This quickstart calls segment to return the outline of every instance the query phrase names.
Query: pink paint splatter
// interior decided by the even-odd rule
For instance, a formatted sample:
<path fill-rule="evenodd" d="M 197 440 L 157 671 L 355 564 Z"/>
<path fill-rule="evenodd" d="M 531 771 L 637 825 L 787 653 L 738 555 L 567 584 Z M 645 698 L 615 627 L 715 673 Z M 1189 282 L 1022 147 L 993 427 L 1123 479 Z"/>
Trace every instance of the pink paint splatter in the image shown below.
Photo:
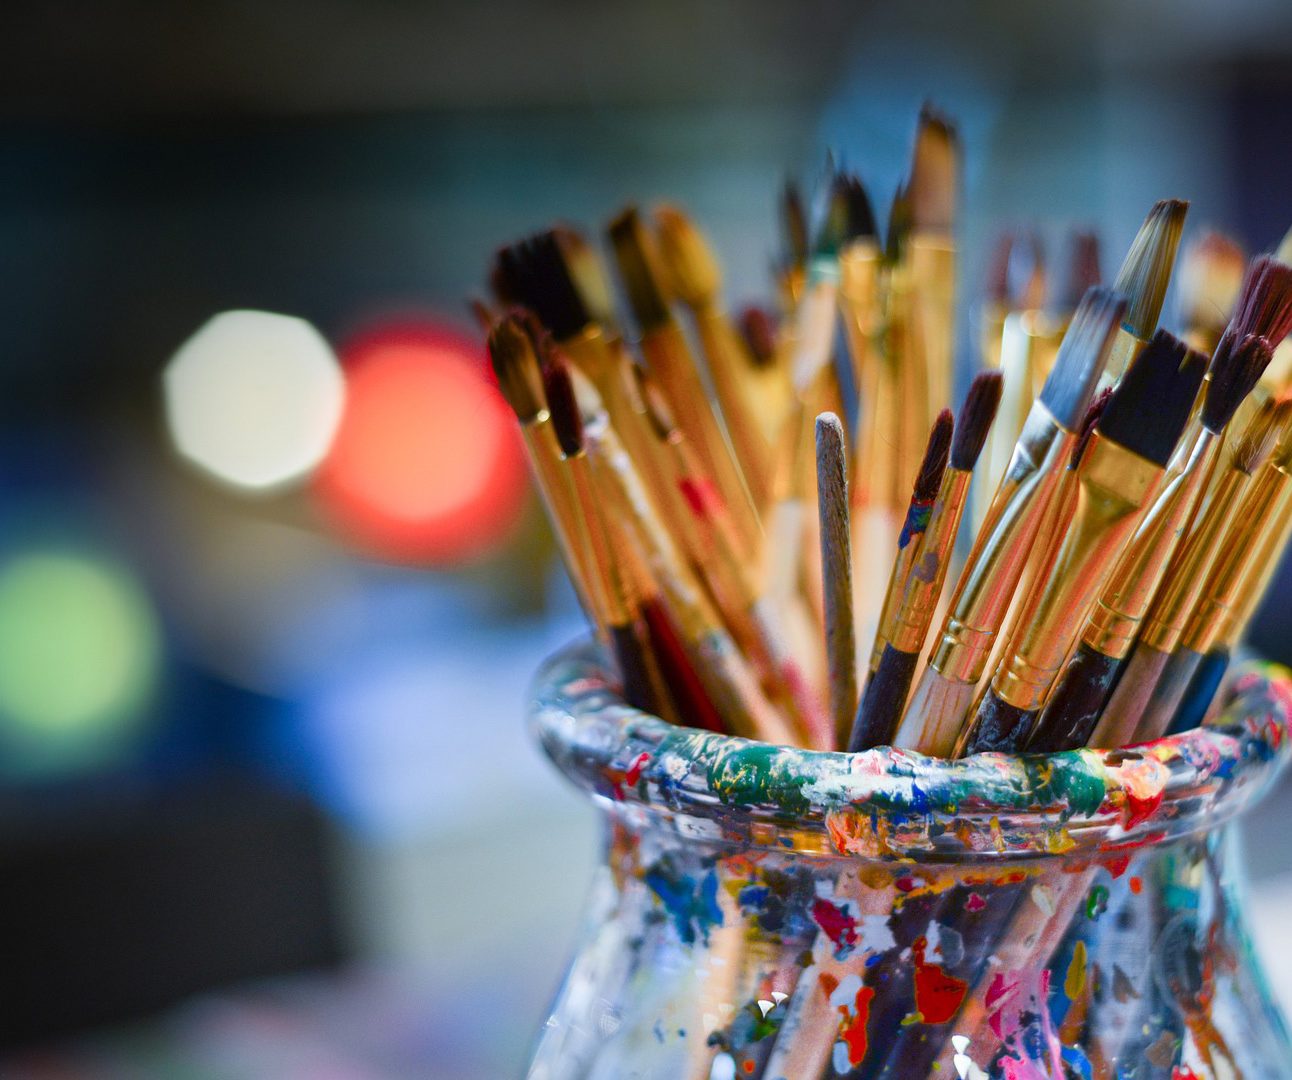
<path fill-rule="evenodd" d="M 1018 977 L 1008 978 L 1005 973 L 997 972 L 985 993 L 984 1003 L 989 1013 L 989 1023 L 996 1036 L 1002 1041 L 1017 1031 L 1019 1024 L 1017 1009 L 1011 1009 L 1006 1016 L 1005 1005 L 1017 994 L 1020 982 Z"/>
<path fill-rule="evenodd" d="M 965 910 L 972 912 L 982 911 L 986 906 L 986 901 L 982 896 L 975 892 L 969 895 L 965 905 Z"/>

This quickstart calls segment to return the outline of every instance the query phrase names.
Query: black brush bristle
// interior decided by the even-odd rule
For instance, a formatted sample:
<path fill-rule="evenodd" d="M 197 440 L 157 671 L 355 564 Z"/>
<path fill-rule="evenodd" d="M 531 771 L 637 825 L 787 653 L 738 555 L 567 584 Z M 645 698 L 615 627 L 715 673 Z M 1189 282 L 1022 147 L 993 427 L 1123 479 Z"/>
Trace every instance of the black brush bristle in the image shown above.
<path fill-rule="evenodd" d="M 636 208 L 630 205 L 613 218 L 607 228 L 621 282 L 639 328 L 644 332 L 666 324 L 671 321 L 668 299 L 663 291 L 659 260 L 652 238 L 643 225 Z"/>
<path fill-rule="evenodd" d="M 1176 257 L 1188 204 L 1186 200 L 1172 199 L 1156 203 L 1138 232 L 1122 264 L 1113 287 L 1129 299 L 1124 323 L 1128 331 L 1141 340 L 1148 338 L 1156 328 Z"/>
<path fill-rule="evenodd" d="M 810 246 L 810 237 L 808 221 L 803 200 L 796 182 L 792 179 L 787 179 L 783 189 L 780 203 L 781 215 L 781 224 L 789 266 L 800 267 L 805 265 L 809 256 Z"/>
<path fill-rule="evenodd" d="M 1140 352 L 1113 393 L 1097 427 L 1100 435 L 1163 467 L 1170 458 L 1192 411 L 1206 366 L 1203 357 L 1166 331 L 1158 331 Z"/>
<path fill-rule="evenodd" d="M 999 406 L 1004 378 L 1000 372 L 985 372 L 977 375 L 971 385 L 954 426 L 954 433 L 949 456 L 951 468 L 963 471 L 972 471 L 982 450 Z"/>
<path fill-rule="evenodd" d="M 1210 431 L 1218 434 L 1224 430 L 1243 401 L 1254 388 L 1268 366 L 1273 354 L 1273 349 L 1268 340 L 1255 334 L 1248 334 L 1235 348 L 1215 351 L 1201 416 L 1203 425 Z"/>
<path fill-rule="evenodd" d="M 1089 288 L 1101 284 L 1100 251 L 1099 242 L 1095 233 L 1088 231 L 1074 231 L 1070 237 L 1067 266 L 1063 282 L 1057 293 L 1054 306 L 1060 311 L 1073 311 Z"/>
<path fill-rule="evenodd" d="M 1105 388 L 1097 393 L 1087 408 L 1081 422 L 1068 464 L 1069 469 L 1077 469 L 1088 445 L 1112 395 L 1112 388 Z"/>
<path fill-rule="evenodd" d="M 1247 335 L 1256 334 L 1268 340 L 1275 349 L 1292 330 L 1292 268 L 1267 255 L 1253 260 L 1247 272 L 1234 315 L 1217 350 L 1223 347 L 1230 347 Z"/>
<path fill-rule="evenodd" d="M 1059 349 L 1054 365 L 1041 391 L 1040 400 L 1064 429 L 1076 431 L 1104 368 L 1109 345 L 1123 319 L 1126 306 L 1126 299 L 1108 287 L 1098 286 L 1087 291 L 1073 316 Z"/>
<path fill-rule="evenodd" d="M 853 174 L 845 173 L 840 176 L 847 209 L 844 243 L 862 240 L 874 240 L 877 236 L 877 226 L 871 203 L 866 190 L 860 179 Z"/>
<path fill-rule="evenodd" d="M 912 500 L 919 502 L 931 502 L 937 495 L 948 463 L 954 428 L 954 417 L 949 409 L 943 409 L 939 414 L 931 430 L 918 474 L 913 487 Z"/>
<path fill-rule="evenodd" d="M 769 313 L 757 305 L 748 305 L 741 313 L 739 319 L 740 330 L 751 357 L 758 368 L 769 367 L 776 360 L 776 328 L 775 321 Z"/>
<path fill-rule="evenodd" d="M 492 277 L 494 291 L 508 304 L 519 304 L 531 309 L 559 341 L 574 337 L 593 321 L 570 275 L 555 234 L 546 231 L 504 248 L 499 253 Z"/>
<path fill-rule="evenodd" d="M 562 453 L 568 457 L 579 454 L 584 448 L 583 425 L 568 364 L 562 354 L 549 352 L 544 358 L 543 371 L 544 388 L 555 434 Z"/>
<path fill-rule="evenodd" d="M 888 262 L 894 264 L 900 261 L 907 247 L 912 224 L 912 211 L 909 186 L 908 181 L 896 188 L 890 208 L 885 238 L 885 257 Z"/>
<path fill-rule="evenodd" d="M 876 231 L 874 216 L 865 188 L 854 174 L 836 171 L 831 177 L 829 190 L 823 213 L 814 234 L 813 243 L 813 256 L 823 258 L 835 257 L 845 245 L 857 240 L 874 238 Z"/>

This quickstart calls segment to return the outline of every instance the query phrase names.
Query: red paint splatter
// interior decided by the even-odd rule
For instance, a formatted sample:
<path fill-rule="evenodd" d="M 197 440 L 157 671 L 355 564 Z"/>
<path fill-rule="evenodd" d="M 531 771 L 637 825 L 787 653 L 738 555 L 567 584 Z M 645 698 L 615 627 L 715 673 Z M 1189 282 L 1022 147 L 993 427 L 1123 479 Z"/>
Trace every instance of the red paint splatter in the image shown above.
<path fill-rule="evenodd" d="M 650 755 L 646 752 L 641 752 L 634 760 L 626 772 L 624 777 L 625 783 L 629 786 L 635 786 L 640 778 L 643 769 L 650 759 Z"/>
<path fill-rule="evenodd" d="M 1154 793 L 1146 797 L 1140 797 L 1128 786 L 1126 790 L 1125 820 L 1123 827 L 1129 829 L 1151 817 L 1161 803 L 1163 797 L 1164 789 L 1160 788 Z"/>
<path fill-rule="evenodd" d="M 679 487 L 691 510 L 698 517 L 703 519 L 724 508 L 724 502 L 715 485 L 706 477 L 689 477 L 679 481 Z"/>
<path fill-rule="evenodd" d="M 839 949 L 855 946 L 857 942 L 856 920 L 845 910 L 822 898 L 818 898 L 813 902 L 812 917 L 835 945 Z"/>
<path fill-rule="evenodd" d="M 1141 878 L 1137 876 L 1133 876 L 1127 881 L 1131 892 L 1137 895 L 1141 893 L 1143 887 L 1143 883 Z"/>
<path fill-rule="evenodd" d="M 1020 984 L 1017 979 L 1009 982 L 1003 973 L 997 971 L 985 994 L 984 1003 L 989 1013 L 989 1023 L 997 1037 L 1003 1039 L 1017 1027 L 1016 1021 L 1006 1025 L 1004 1014 L 1004 1007 L 1008 1000 L 1014 996 Z"/>
<path fill-rule="evenodd" d="M 756 1064 L 753 1059 L 746 1059 L 742 1066 L 744 1071 L 748 1074 L 752 1074 L 755 1070 Z"/>
<path fill-rule="evenodd" d="M 1119 878 L 1125 873 L 1128 868 L 1131 856 L 1129 855 L 1121 855 L 1106 860 L 1105 864 L 1114 879 Z"/>
<path fill-rule="evenodd" d="M 870 1004 L 875 992 L 873 988 L 863 986 L 858 990 L 855 1000 L 855 1009 L 850 1017 L 847 1006 L 839 1006 L 838 1010 L 843 1018 L 840 1027 L 840 1035 L 846 1045 L 850 1067 L 857 1067 L 864 1059 L 868 1048 L 867 1025 L 869 1017 Z"/>
<path fill-rule="evenodd" d="M 912 891 L 916 888 L 916 883 L 912 877 L 908 876 L 903 876 L 894 881 L 895 888 L 904 893 L 908 893 Z"/>
<path fill-rule="evenodd" d="M 970 912 L 975 912 L 983 910 L 986 906 L 986 902 L 984 898 L 975 892 L 970 894 L 965 905 L 965 909 Z"/>
<path fill-rule="evenodd" d="M 1201 1080 L 1192 1069 L 1186 1065 L 1178 1065 L 1173 1068 L 1172 1075 L 1172 1080 Z"/>
<path fill-rule="evenodd" d="M 912 943 L 913 958 L 916 966 L 915 979 L 915 998 L 916 1008 L 926 1024 L 939 1024 L 947 1022 L 957 1014 L 969 987 L 966 981 L 949 975 L 940 966 L 925 963 L 926 938 L 921 936 Z"/>

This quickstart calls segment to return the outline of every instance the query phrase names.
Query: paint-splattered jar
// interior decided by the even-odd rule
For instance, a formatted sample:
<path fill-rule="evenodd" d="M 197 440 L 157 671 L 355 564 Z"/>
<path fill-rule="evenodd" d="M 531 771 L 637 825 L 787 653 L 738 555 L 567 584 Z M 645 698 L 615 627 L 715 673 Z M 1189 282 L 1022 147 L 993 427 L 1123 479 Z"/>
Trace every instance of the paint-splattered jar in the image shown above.
<path fill-rule="evenodd" d="M 607 855 L 593 887 L 585 930 L 531 1064 L 530 1077 L 676 1080 L 689 1078 L 982 1077 L 1246 1078 L 1292 1077 L 1292 1044 L 1250 948 L 1230 836 L 1232 820 L 1265 790 L 1291 752 L 1292 689 L 1281 676 L 1250 670 L 1236 678 L 1226 710 L 1206 728 L 1130 750 L 1017 757 L 990 754 L 950 763 L 885 749 L 852 755 L 801 751 L 674 727 L 624 706 L 594 653 L 576 649 L 548 663 L 537 684 L 532 719 L 545 749 L 567 776 L 595 796 L 607 819 Z"/>

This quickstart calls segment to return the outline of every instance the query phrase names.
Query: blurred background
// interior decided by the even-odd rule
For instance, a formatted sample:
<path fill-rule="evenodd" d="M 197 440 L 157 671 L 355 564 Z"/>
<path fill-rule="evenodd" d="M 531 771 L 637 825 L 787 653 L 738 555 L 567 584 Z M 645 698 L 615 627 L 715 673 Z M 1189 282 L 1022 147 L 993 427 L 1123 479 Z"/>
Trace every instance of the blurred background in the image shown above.
<path fill-rule="evenodd" d="M 1206 224 L 1270 251 L 1292 222 L 1292 7 L 1278 0 L 880 5 L 853 1 L 443 4 L 223 0 L 206 4 L 7 4 L 0 81 L 0 946 L 6 989 L 0 1015 L 0 1074 L 6 1077 L 471 1078 L 516 1075 L 562 969 L 599 841 L 593 812 L 547 768 L 522 725 L 527 682 L 542 657 L 580 632 L 580 618 L 525 477 L 520 448 L 467 309 L 496 247 L 560 217 L 597 231 L 626 200 L 674 199 L 698 217 L 724 258 L 731 301 L 770 300 L 777 193 L 788 175 L 810 180 L 832 147 L 885 207 L 906 164 L 918 106 L 928 97 L 959 123 L 966 149 L 964 311 L 972 311 L 1000 230 L 1031 224 L 1056 251 L 1070 227 L 1097 229 L 1111 271 L 1154 199 L 1192 199 L 1187 237 Z M 1261 948 L 1273 959 L 1292 942 L 1275 915 L 1292 895 L 1292 854 L 1278 825 L 1292 806 L 1286 785 L 1258 813 L 1249 830 Z M 1266 654 L 1292 661 L 1286 566 L 1254 635 Z M 975 363 L 966 317 L 961 375 Z"/>

